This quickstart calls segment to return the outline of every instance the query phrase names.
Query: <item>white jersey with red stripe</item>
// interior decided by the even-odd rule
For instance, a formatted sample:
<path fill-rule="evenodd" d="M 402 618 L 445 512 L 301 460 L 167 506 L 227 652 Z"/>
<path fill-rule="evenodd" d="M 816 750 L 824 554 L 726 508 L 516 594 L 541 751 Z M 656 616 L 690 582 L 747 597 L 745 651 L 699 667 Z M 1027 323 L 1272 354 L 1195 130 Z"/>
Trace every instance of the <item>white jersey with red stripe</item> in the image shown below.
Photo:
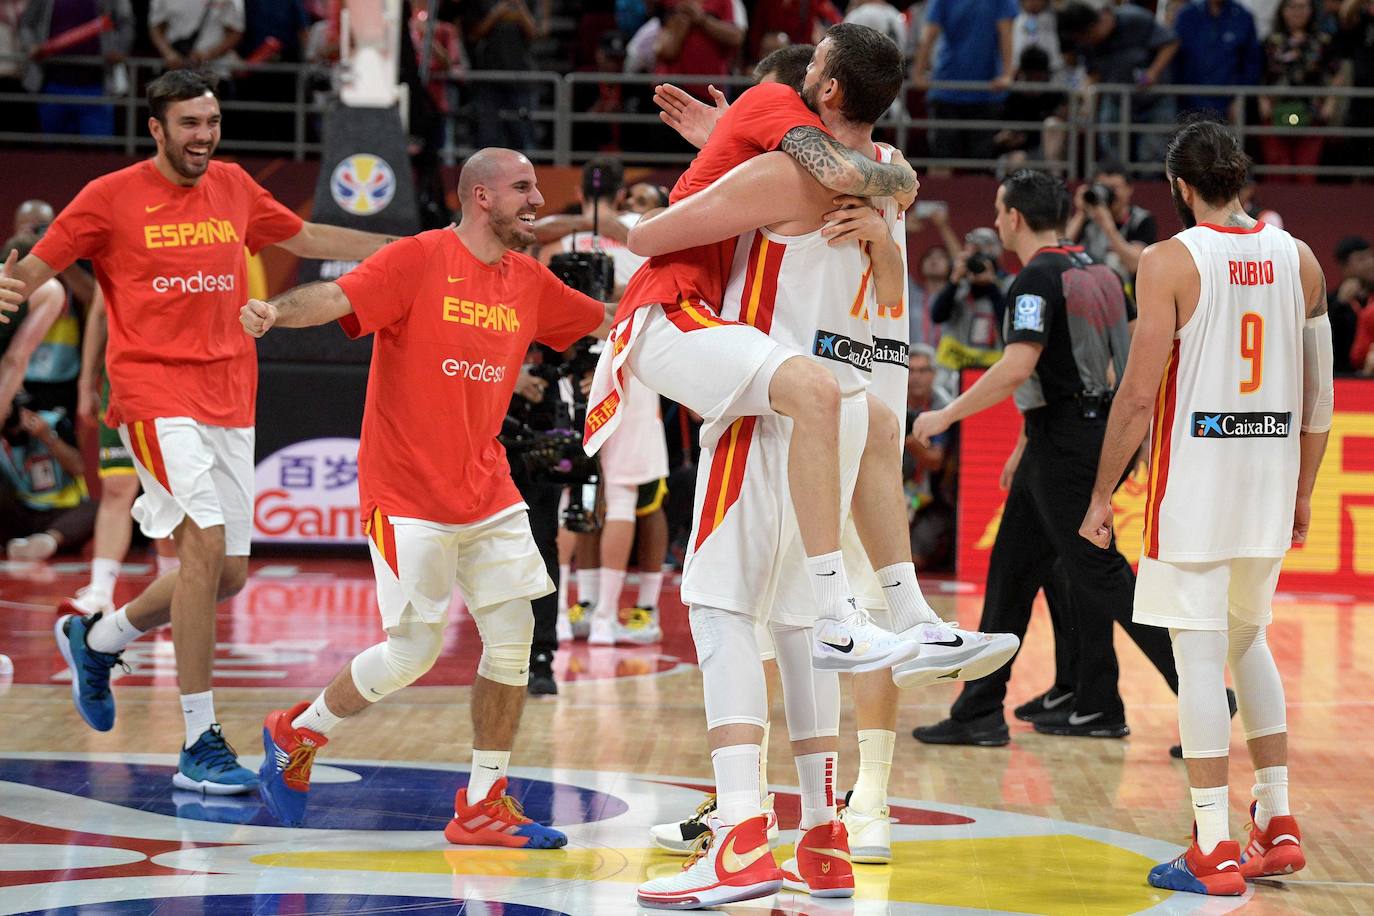
<path fill-rule="evenodd" d="M 1177 332 L 1156 405 L 1143 555 L 1174 563 L 1200 563 L 1240 557 L 1281 557 L 1289 549 L 1300 460 L 1299 435 L 1303 389 L 1302 327 L 1307 317 L 1296 242 L 1287 232 L 1261 222 L 1249 230 L 1202 224 L 1176 235 L 1192 256 L 1202 281 L 1196 313 Z"/>

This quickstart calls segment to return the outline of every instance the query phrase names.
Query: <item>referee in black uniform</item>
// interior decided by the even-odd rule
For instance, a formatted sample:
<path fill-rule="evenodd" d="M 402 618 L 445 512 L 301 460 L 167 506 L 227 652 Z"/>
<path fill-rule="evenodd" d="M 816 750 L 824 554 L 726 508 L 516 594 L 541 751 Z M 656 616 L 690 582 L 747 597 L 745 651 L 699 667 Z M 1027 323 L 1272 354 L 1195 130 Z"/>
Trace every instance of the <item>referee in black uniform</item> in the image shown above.
<path fill-rule="evenodd" d="M 1040 171 L 1020 170 L 1002 182 L 996 198 L 996 226 L 1005 247 L 1016 252 L 1024 266 L 1007 294 L 1004 356 L 978 382 L 946 408 L 919 415 L 912 433 L 925 440 L 1012 394 L 1024 418 L 1025 451 L 1016 469 L 991 555 L 981 630 L 1025 635 L 1035 595 L 1049 579 L 1057 559 L 1062 561 L 1064 578 L 1071 590 L 1072 634 L 1079 655 L 1076 690 L 1054 720 L 1036 722 L 1038 732 L 1117 738 L 1129 733 L 1117 685 L 1118 667 L 1112 641 L 1112 620 L 1130 623 L 1135 580 L 1129 565 L 1115 547 L 1100 549 L 1077 536 L 1077 528 L 1090 500 L 1114 382 L 1122 376 L 1129 345 L 1130 306 L 1118 275 L 1074 248 L 1059 244 L 1069 198 L 1062 181 Z M 945 721 L 915 730 L 915 737 L 927 743 L 999 746 L 1010 741 L 1002 707 L 1011 666 L 966 685 Z M 1169 640 L 1145 626 L 1127 629 L 1175 690 L 1177 682 Z"/>

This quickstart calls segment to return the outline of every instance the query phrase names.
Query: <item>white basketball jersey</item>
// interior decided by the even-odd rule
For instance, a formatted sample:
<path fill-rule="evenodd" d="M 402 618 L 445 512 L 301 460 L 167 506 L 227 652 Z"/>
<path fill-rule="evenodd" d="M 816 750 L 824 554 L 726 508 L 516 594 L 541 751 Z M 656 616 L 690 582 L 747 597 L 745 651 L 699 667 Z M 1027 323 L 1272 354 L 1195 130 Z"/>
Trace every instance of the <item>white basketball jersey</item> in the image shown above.
<path fill-rule="evenodd" d="M 909 350 L 908 287 L 905 274 L 907 267 L 907 239 L 904 215 L 895 201 L 890 198 L 877 198 L 873 202 L 882 212 L 900 252 L 903 275 L 901 303 L 893 307 L 878 306 L 875 288 L 870 284 L 868 301 L 871 333 L 875 340 L 870 392 L 895 413 L 900 423 L 905 423 L 909 366 Z M 876 145 L 880 161 L 891 162 L 892 148 L 886 145 Z"/>
<path fill-rule="evenodd" d="M 1199 225 L 1175 236 L 1188 248 L 1201 277 L 1200 296 L 1196 312 L 1178 332 L 1156 402 L 1143 555 L 1170 562 L 1208 562 L 1239 557 L 1282 557 L 1290 545 L 1300 459 L 1299 442 L 1303 388 L 1302 327 L 1307 317 L 1296 243 L 1287 232 L 1260 222 L 1252 231 Z"/>
<path fill-rule="evenodd" d="M 870 383 L 873 354 L 873 340 L 867 316 L 872 279 L 870 261 L 857 242 L 832 248 L 819 230 L 799 236 L 783 236 L 761 228 L 740 235 L 721 311 L 722 318 L 755 326 L 792 351 L 810 356 L 830 369 L 838 379 L 842 398 L 864 393 Z"/>
<path fill-rule="evenodd" d="M 601 250 L 612 257 L 614 265 L 615 285 L 623 289 L 635 272 L 647 259 L 634 253 L 622 243 L 604 236 L 585 232 L 578 232 L 563 237 L 560 241 L 561 249 L 566 252 L 588 252 L 594 250 Z M 628 228 L 633 228 L 640 218 L 640 214 L 634 213 L 619 214 L 618 220 Z"/>

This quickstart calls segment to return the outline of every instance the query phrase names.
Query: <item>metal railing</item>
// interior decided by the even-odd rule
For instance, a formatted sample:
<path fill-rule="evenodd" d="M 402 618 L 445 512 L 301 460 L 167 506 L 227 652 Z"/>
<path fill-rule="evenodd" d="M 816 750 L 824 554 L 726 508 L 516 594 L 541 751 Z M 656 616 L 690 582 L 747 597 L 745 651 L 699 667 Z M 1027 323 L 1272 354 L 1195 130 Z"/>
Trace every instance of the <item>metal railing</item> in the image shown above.
<path fill-rule="evenodd" d="M 1000 159 L 951 159 L 919 154 L 929 130 L 1062 132 L 1062 153 L 1054 158 L 1022 159 L 1018 164 L 1051 169 L 1071 179 L 1091 173 L 1105 151 L 1140 175 L 1162 174 L 1162 156 L 1140 154 L 1157 151 L 1164 137 L 1177 129 L 1177 100 L 1188 96 L 1237 98 L 1230 121 L 1243 140 L 1272 136 L 1374 141 L 1374 127 L 1261 125 L 1245 119 L 1251 98 L 1374 100 L 1374 89 L 1341 87 L 1201 86 L 1100 84 L 1084 89 L 1039 82 L 1011 84 L 1011 91 L 1063 94 L 1067 109 L 1061 123 L 912 117 L 902 103 L 911 87 L 907 86 L 877 128 L 920 169 L 996 169 Z M 623 132 L 618 154 L 631 164 L 684 165 L 694 153 L 685 143 L 673 141 L 648 98 L 664 77 L 648 74 L 530 71 L 473 71 L 458 77 L 445 77 L 446 90 L 458 101 L 447 117 L 440 157 L 448 164 L 460 161 L 476 149 L 476 140 L 496 118 L 503 129 L 515 121 L 527 122 L 535 140 L 524 150 L 533 161 L 569 165 L 603 153 L 604 148 L 578 144 L 585 131 L 614 128 Z M 320 87 L 328 84 L 335 71 L 324 65 L 275 63 L 252 66 L 251 73 L 291 81 L 291 101 L 271 102 L 231 98 L 222 102 L 227 124 L 221 146 L 226 151 L 281 153 L 299 160 L 320 151 L 314 119 L 326 109 Z M 0 93 L 0 104 L 21 102 L 116 106 L 116 136 L 45 135 L 0 129 L 0 142 L 19 144 L 74 144 L 120 148 L 129 155 L 154 147 L 144 125 L 143 85 L 164 68 L 161 59 L 135 58 L 124 62 L 129 69 L 128 90 L 119 95 L 83 96 Z M 1327 177 L 1374 177 L 1374 162 L 1318 166 L 1271 165 L 1260 161 L 1253 170 L 1259 176 L 1304 173 Z M 596 111 L 574 110 L 578 93 L 605 86 L 617 87 L 626 95 L 634 93 L 641 110 Z M 254 137 L 252 128 L 241 130 L 238 115 L 271 114 L 291 115 L 290 136 Z M 670 80 L 684 86 L 711 84 L 741 90 L 753 82 L 748 76 L 674 75 Z M 487 88 L 507 89 L 524 86 L 523 105 L 495 109 L 479 104 Z M 988 91 L 987 82 L 930 82 L 928 89 Z M 101 64 L 99 57 L 51 58 L 58 63 Z M 1135 120 L 1142 110 L 1162 110 L 1150 120 Z"/>

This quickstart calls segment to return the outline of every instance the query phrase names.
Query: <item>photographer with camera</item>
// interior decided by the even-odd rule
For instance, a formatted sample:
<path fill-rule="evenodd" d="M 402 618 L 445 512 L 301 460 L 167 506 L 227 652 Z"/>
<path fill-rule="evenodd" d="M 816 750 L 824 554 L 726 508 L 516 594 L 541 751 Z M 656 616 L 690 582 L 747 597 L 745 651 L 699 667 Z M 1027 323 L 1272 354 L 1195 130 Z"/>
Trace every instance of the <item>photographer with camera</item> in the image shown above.
<path fill-rule="evenodd" d="M 1133 187 L 1121 164 L 1113 161 L 1100 163 L 1090 183 L 1079 187 L 1074 198 L 1074 209 L 1066 229 L 1067 237 L 1083 245 L 1087 254 L 1094 260 L 1108 265 L 1121 275 L 1129 293 L 1133 294 L 1134 280 L 1141 253 L 1157 239 L 1157 224 L 1153 213 L 1132 203 Z"/>
<path fill-rule="evenodd" d="M 931 320 L 942 325 L 936 360 L 939 367 L 939 386 L 949 392 L 958 392 L 960 370 L 971 367 L 988 367 L 997 362 L 1002 352 L 1001 321 L 1006 308 L 1005 291 L 1006 278 L 998 263 L 1003 251 L 994 229 L 983 227 L 968 232 L 957 256 L 948 283 L 935 297 L 930 306 Z"/>

